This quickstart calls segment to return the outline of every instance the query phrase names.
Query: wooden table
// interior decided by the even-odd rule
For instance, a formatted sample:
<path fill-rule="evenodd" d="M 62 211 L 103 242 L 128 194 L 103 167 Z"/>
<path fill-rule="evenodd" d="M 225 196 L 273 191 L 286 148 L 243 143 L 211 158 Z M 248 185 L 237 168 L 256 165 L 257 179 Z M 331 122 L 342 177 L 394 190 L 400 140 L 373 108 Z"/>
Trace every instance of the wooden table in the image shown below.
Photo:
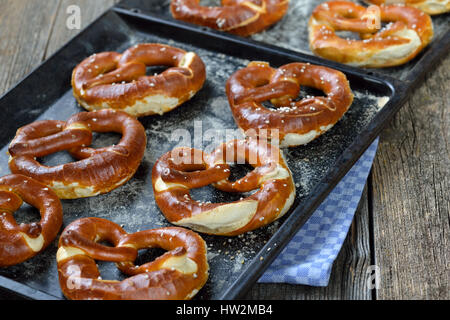
<path fill-rule="evenodd" d="M 358 210 L 344 245 L 334 265 L 329 285 L 325 288 L 283 284 L 256 284 L 248 294 L 248 299 L 450 299 L 450 232 L 449 228 L 450 150 L 450 54 L 431 72 L 381 135 L 380 146 Z M 0 0 L 0 95 L 6 91 L 80 31 L 66 28 L 67 7 L 74 4 L 81 8 L 82 29 L 118 0 Z M 378 290 L 372 290 L 367 286 L 368 268 L 372 265 L 378 265 L 382 281 Z"/>

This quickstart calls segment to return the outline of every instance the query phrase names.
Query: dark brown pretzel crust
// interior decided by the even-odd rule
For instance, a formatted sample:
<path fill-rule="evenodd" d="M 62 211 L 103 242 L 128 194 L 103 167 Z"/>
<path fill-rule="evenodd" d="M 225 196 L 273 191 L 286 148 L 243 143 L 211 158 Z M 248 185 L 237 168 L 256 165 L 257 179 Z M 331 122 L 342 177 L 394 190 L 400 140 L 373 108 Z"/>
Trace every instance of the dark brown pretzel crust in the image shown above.
<path fill-rule="evenodd" d="M 84 60 L 74 69 L 72 77 L 72 84 L 74 96 L 83 107 L 91 111 L 101 109 L 110 108 L 124 111 L 136 117 L 155 114 L 162 114 L 169 111 L 187 101 L 202 87 L 206 77 L 204 62 L 195 53 L 186 51 L 173 47 L 161 44 L 139 44 L 128 49 L 122 54 L 115 52 L 104 52 L 92 55 Z M 146 66 L 158 66 L 158 64 L 171 67 L 160 74 L 152 76 L 146 76 Z"/>
<path fill-rule="evenodd" d="M 127 182 L 135 173 L 143 157 L 146 145 L 146 135 L 143 127 L 138 120 L 121 111 L 109 110 L 102 110 L 91 112 L 82 112 L 71 117 L 67 122 L 59 121 L 40 121 L 32 123 L 19 129 L 9 148 L 10 158 L 9 165 L 12 172 L 29 176 L 45 184 L 53 189 L 61 199 L 69 199 L 93 196 L 110 191 Z M 117 145 L 96 149 L 86 147 L 91 143 L 92 131 L 101 132 L 117 132 L 122 134 L 122 138 Z M 35 159 L 63 150 L 68 150 L 78 161 L 52 167 L 42 165 Z"/>
<path fill-rule="evenodd" d="M 64 231 L 60 238 L 57 259 L 60 286 L 65 296 L 70 299 L 82 300 L 87 299 L 116 300 L 163 300 L 174 299 L 179 300 L 192 298 L 205 283 L 208 277 L 208 268 L 205 243 L 199 235 L 193 232 L 182 228 L 172 227 L 141 231 L 132 234 L 128 234 L 116 224 L 107 220 L 98 218 L 84 218 L 71 223 Z M 116 262 L 121 271 L 131 276 L 123 281 L 102 280 L 98 269 L 95 260 L 99 260 Z M 169 251 L 153 261 L 137 267 L 133 263 L 137 256 L 138 249 L 159 247 Z M 99 244 L 100 241 L 109 241 L 114 247 L 109 247 Z"/>
<path fill-rule="evenodd" d="M 430 17 L 420 10 L 413 7 L 397 5 L 378 6 L 381 22 L 393 22 L 380 30 L 368 30 L 362 18 L 367 9 L 355 3 L 347 1 L 330 1 L 319 5 L 315 8 L 309 21 L 309 40 L 311 50 L 316 54 L 327 59 L 339 62 L 362 67 L 389 67 L 404 64 L 412 59 L 431 42 L 433 35 L 433 25 Z M 343 39 L 334 33 L 341 30 L 359 32 L 361 40 Z"/>
<path fill-rule="evenodd" d="M 223 144 L 209 155 L 205 154 L 200 150 L 188 148 L 179 148 L 165 154 L 156 163 L 152 172 L 152 180 L 156 203 L 169 221 L 177 225 L 190 228 L 203 233 L 232 236 L 241 234 L 269 224 L 284 215 L 293 203 L 295 193 L 295 189 L 291 174 L 278 148 L 264 142 L 253 140 L 234 140 Z M 217 188 L 227 192 L 245 192 L 259 189 L 250 196 L 231 203 L 206 203 L 193 200 L 190 195 L 190 189 L 204 186 L 212 184 Z M 255 169 L 243 178 L 233 182 L 228 181 L 230 170 L 227 161 L 251 164 Z M 190 162 L 178 162 L 172 158 L 178 154 L 191 155 Z"/>
<path fill-rule="evenodd" d="M 346 77 L 343 73 L 326 67 L 300 63 L 293 63 L 282 66 L 277 69 L 272 68 L 265 62 L 251 62 L 247 67 L 239 70 L 232 75 L 227 82 L 226 90 L 230 106 L 235 120 L 239 128 L 243 130 L 245 134 L 250 136 L 259 135 L 265 130 L 268 137 L 274 140 L 279 140 L 281 146 L 294 146 L 307 143 L 331 128 L 344 114 L 350 106 L 353 100 L 353 95 Z M 300 85 L 309 86 L 323 91 L 327 97 L 307 97 L 299 101 L 293 101 L 299 93 Z M 278 108 L 272 109 L 264 107 L 262 102 L 269 100 Z"/>
<path fill-rule="evenodd" d="M 243 36 L 247 36 L 262 31 L 280 20 L 286 14 L 289 4 L 289 0 L 222 0 L 222 7 L 206 7 L 199 4 L 200 0 L 172 0 L 171 5 L 171 11 L 174 18 L 180 20 Z"/>
<path fill-rule="evenodd" d="M 437 0 L 401 0 L 393 1 L 392 0 L 388 3 L 392 4 L 396 2 L 401 5 L 406 5 L 415 7 L 423 11 L 428 14 L 433 15 L 441 14 L 450 11 L 450 1 L 446 0 L 439 0 L 441 3 L 441 5 L 437 5 Z M 370 4 L 381 5 L 386 4 L 387 0 L 366 0 L 364 1 Z"/>
<path fill-rule="evenodd" d="M 47 247 L 56 237 L 62 224 L 62 207 L 59 199 L 54 192 L 42 184 L 33 179 L 20 175 L 14 174 L 5 176 L 0 178 L 0 267 L 11 266 L 22 262 L 36 255 Z M 24 201 L 36 208 L 40 211 L 41 221 L 28 224 L 17 224 L 13 215 L 21 206 Z"/>

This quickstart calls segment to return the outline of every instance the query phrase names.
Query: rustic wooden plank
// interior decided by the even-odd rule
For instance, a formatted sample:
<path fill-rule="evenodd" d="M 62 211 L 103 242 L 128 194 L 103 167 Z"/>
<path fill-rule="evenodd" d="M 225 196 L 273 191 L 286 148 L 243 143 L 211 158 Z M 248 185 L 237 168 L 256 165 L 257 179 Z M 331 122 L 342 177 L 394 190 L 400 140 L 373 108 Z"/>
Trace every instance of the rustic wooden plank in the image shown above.
<path fill-rule="evenodd" d="M 21 79 L 41 62 L 45 54 L 46 48 L 53 23 L 55 19 L 59 0 L 39 1 L 13 0 L 0 0 L 0 94 L 2 94 Z"/>
<path fill-rule="evenodd" d="M 267 299 L 298 300 L 324 300 L 349 299 L 368 300 L 372 299 L 372 295 L 371 291 L 366 284 L 368 276 L 367 271 L 371 263 L 369 228 L 368 186 L 366 185 L 361 200 L 348 234 L 343 246 L 333 266 L 329 284 L 327 287 L 314 287 L 301 285 L 279 284 L 256 284 L 247 295 L 245 299 Z"/>
<path fill-rule="evenodd" d="M 46 56 L 47 57 L 54 53 L 58 49 L 72 38 L 109 8 L 121 0 L 98 0 L 94 1 L 90 0 L 60 0 L 60 2 L 53 29 L 49 41 Z M 67 22 L 71 15 L 68 11 L 69 6 L 77 6 L 80 8 L 81 26 L 80 30 L 67 28 Z"/>
<path fill-rule="evenodd" d="M 374 227 L 375 261 L 381 272 L 381 286 L 377 293 L 377 299 L 450 299 L 450 240 L 449 220 L 450 160 L 449 153 L 450 95 L 449 91 L 450 75 L 450 55 L 443 62 L 428 75 L 425 81 L 415 92 L 382 135 L 373 171 L 373 205 Z"/>

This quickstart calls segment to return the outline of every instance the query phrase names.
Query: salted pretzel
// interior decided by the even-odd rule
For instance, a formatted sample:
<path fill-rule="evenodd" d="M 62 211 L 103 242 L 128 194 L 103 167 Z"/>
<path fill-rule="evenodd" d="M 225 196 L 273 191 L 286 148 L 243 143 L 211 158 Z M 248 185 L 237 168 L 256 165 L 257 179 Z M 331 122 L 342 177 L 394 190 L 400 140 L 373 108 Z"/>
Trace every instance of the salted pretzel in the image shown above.
<path fill-rule="evenodd" d="M 0 267 L 11 266 L 25 261 L 43 251 L 56 237 L 62 224 L 62 206 L 58 197 L 54 192 L 44 185 L 33 179 L 22 175 L 12 174 L 0 178 Z M 13 214 L 20 208 L 24 201 L 39 210 L 41 217 L 40 221 L 27 224 L 18 224 L 14 218 Z"/>
<path fill-rule="evenodd" d="M 413 7 L 394 5 L 372 6 L 369 15 L 366 8 L 355 3 L 346 1 L 331 1 L 321 4 L 315 8 L 309 21 L 309 41 L 311 50 L 316 54 L 327 59 L 355 66 L 377 68 L 401 65 L 411 60 L 424 48 L 429 44 L 433 36 L 433 26 L 430 16 Z M 335 31 L 350 31 L 359 33 L 359 40 L 341 38 Z M 388 23 L 384 28 L 376 29 L 376 24 L 372 23 L 372 19 L 375 12 L 379 12 L 380 22 Z"/>
<path fill-rule="evenodd" d="M 223 144 L 210 154 L 206 154 L 200 150 L 183 147 L 172 150 L 161 157 L 156 163 L 152 172 L 152 180 L 156 203 L 167 219 L 173 224 L 190 228 L 203 233 L 229 236 L 238 235 L 266 225 L 283 216 L 290 209 L 295 197 L 295 189 L 291 173 L 284 160 L 278 148 L 269 144 L 264 140 L 248 139 L 250 140 L 234 140 Z M 190 194 L 190 189 L 203 187 L 210 184 L 223 191 L 230 192 L 244 192 L 257 191 L 249 196 L 230 203 L 209 203 L 193 200 Z M 230 168 L 226 162 L 247 163 L 255 168 L 244 177 L 234 182 L 229 181 Z"/>
<path fill-rule="evenodd" d="M 59 248 L 57 254 L 57 262 L 60 286 L 65 296 L 70 299 L 82 300 L 89 299 L 112 300 L 173 300 L 190 299 L 200 290 L 207 281 L 209 269 L 206 254 L 206 245 L 200 236 L 192 231 L 177 227 L 171 227 L 147 230 L 129 234 L 116 224 L 107 220 L 99 218 L 82 218 L 71 223 L 63 232 L 59 241 Z M 122 281 L 108 280 L 102 280 L 95 260 L 116 262 L 117 267 L 130 277 Z M 133 265 L 139 250 L 158 247 L 168 251 L 153 261 L 139 266 Z M 112 247 L 102 245 L 101 240 L 111 243 Z"/>
<path fill-rule="evenodd" d="M 72 79 L 73 94 L 80 104 L 89 111 L 108 108 L 124 111 L 131 115 L 138 117 L 155 114 L 162 114 L 171 110 L 193 97 L 203 86 L 206 76 L 205 66 L 201 58 L 193 52 L 189 52 L 163 44 L 148 43 L 135 45 L 127 50 L 122 54 L 115 52 L 104 52 L 92 55 L 84 60 L 73 70 Z M 148 66 L 170 66 L 164 72 L 150 76 L 145 75 Z"/>
<path fill-rule="evenodd" d="M 248 136 L 260 136 L 265 135 L 273 141 L 277 141 L 281 147 L 291 147 L 306 144 L 328 130 L 341 118 L 353 102 L 353 95 L 346 77 L 343 73 L 330 68 L 302 63 L 293 63 L 282 66 L 277 69 L 270 67 L 268 63 L 262 62 L 251 62 L 248 66 L 235 72 L 227 81 L 226 90 L 230 106 L 235 120 L 239 128 Z M 295 101 L 299 93 L 301 84 L 324 91 L 325 97 L 308 96 L 298 101 Z M 275 108 L 264 107 L 263 101 L 271 100 Z"/>
<path fill-rule="evenodd" d="M 9 147 L 10 160 L 9 167 L 13 173 L 19 173 L 33 178 L 52 188 L 61 199 L 70 199 L 94 196 L 99 194 L 108 192 L 122 185 L 132 177 L 140 164 L 143 157 L 146 145 L 146 135 L 143 127 L 138 120 L 122 111 L 108 110 L 101 110 L 90 112 L 82 112 L 72 116 L 67 122 L 54 120 L 36 121 L 19 129 Z M 95 149 L 88 147 L 91 143 L 93 132 L 116 132 L 122 134 L 120 142 L 116 145 Z M 68 150 L 78 161 L 51 167 L 45 166 L 39 163 L 36 157 L 43 157 L 62 150 Z"/>
<path fill-rule="evenodd" d="M 171 11 L 174 18 L 180 20 L 208 27 L 242 36 L 248 36 L 252 34 L 260 32 L 277 22 L 286 14 L 289 4 L 289 0 L 221 0 L 222 6 L 216 7 L 208 7 L 200 5 L 200 0 L 172 0 L 171 5 Z"/>
<path fill-rule="evenodd" d="M 366 2 L 377 5 L 388 4 L 402 4 L 415 7 L 423 11 L 428 14 L 433 15 L 445 13 L 450 11 L 450 0 L 365 0 Z"/>

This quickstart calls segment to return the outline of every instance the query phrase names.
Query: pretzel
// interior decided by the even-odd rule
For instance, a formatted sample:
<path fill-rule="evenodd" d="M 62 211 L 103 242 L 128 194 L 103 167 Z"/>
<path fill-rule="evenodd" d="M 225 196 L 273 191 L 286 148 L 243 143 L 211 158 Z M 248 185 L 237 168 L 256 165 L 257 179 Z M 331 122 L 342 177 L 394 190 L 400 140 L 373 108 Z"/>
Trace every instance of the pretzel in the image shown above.
<path fill-rule="evenodd" d="M 146 147 L 146 139 L 145 130 L 138 120 L 121 111 L 109 110 L 100 110 L 91 112 L 83 112 L 72 116 L 67 122 L 54 120 L 36 121 L 19 129 L 9 147 L 10 160 L 9 167 L 13 173 L 20 173 L 33 178 L 51 187 L 61 199 L 71 199 L 94 196 L 99 194 L 108 192 L 122 185 L 132 177 L 140 164 Z M 116 145 L 95 149 L 87 147 L 92 142 L 92 131 L 101 132 L 115 132 L 123 134 L 120 142 Z M 39 163 L 36 157 L 43 157 L 62 150 L 68 150 L 78 161 L 51 167 L 45 166 Z"/>
<path fill-rule="evenodd" d="M 424 48 L 429 44 L 433 36 L 433 25 L 430 17 L 418 9 L 411 7 L 395 5 L 371 6 L 373 10 L 378 7 L 381 22 L 390 23 L 378 31 L 373 29 L 374 25 L 370 23 L 373 16 L 369 14 L 367 19 L 361 19 L 367 12 L 366 8 L 357 4 L 346 1 L 331 1 L 321 4 L 315 8 L 309 21 L 309 41 L 311 50 L 316 54 L 327 59 L 355 66 L 376 68 L 397 66 L 406 63 L 412 59 Z M 335 32 L 344 30 L 360 33 L 360 40 L 345 39 L 338 36 Z"/>
<path fill-rule="evenodd" d="M 116 224 L 107 220 L 99 218 L 82 218 L 71 223 L 63 232 L 59 241 L 59 248 L 57 254 L 57 261 L 60 287 L 67 298 L 79 300 L 90 299 L 113 300 L 149 300 L 190 299 L 200 290 L 207 281 L 209 269 L 206 256 L 206 244 L 199 235 L 183 228 L 171 227 L 147 230 L 129 234 Z M 122 281 L 102 280 L 95 260 L 116 262 L 117 267 L 126 274 L 132 276 Z M 159 247 L 168 251 L 153 261 L 136 267 L 133 262 L 136 258 L 140 249 L 150 248 Z M 114 246 L 110 247 L 98 243 L 102 241 L 109 241 Z"/>
<path fill-rule="evenodd" d="M 27 260 L 44 250 L 56 237 L 62 224 L 62 207 L 60 201 L 54 192 L 45 186 L 33 179 L 22 175 L 12 174 L 0 178 L 0 267 L 11 266 Z M 40 221 L 27 224 L 18 224 L 14 218 L 13 214 L 22 206 L 23 200 L 40 211 L 41 218 Z"/>
<path fill-rule="evenodd" d="M 191 23 L 196 24 L 242 36 L 247 36 L 262 31 L 280 20 L 286 14 L 289 4 L 289 0 L 221 0 L 222 7 L 206 7 L 200 5 L 200 0 L 172 0 L 171 5 L 171 13 L 175 19 L 182 20 Z"/>
<path fill-rule="evenodd" d="M 189 52 L 173 47 L 161 44 L 138 44 L 128 49 L 122 54 L 115 52 L 104 52 L 90 56 L 80 63 L 73 71 L 72 80 L 73 94 L 80 104 L 89 111 L 108 108 L 124 111 L 131 115 L 138 117 L 156 114 L 162 114 L 171 110 L 193 97 L 202 87 L 206 77 L 204 62 L 193 52 Z M 171 67 L 160 74 L 151 76 L 146 76 L 146 67 L 162 65 Z"/>
<path fill-rule="evenodd" d="M 428 14 L 433 15 L 445 13 L 450 11 L 450 0 L 365 0 L 366 2 L 377 5 L 390 4 L 402 4 L 415 7 L 423 11 Z"/>
<path fill-rule="evenodd" d="M 223 144 L 210 154 L 206 154 L 200 150 L 183 147 L 172 150 L 161 157 L 156 163 L 152 172 L 152 180 L 156 203 L 167 219 L 173 224 L 190 228 L 196 231 L 209 234 L 233 236 L 247 232 L 266 225 L 283 216 L 290 209 L 295 197 L 295 189 L 291 173 L 277 147 L 269 145 L 264 141 L 250 140 L 234 140 Z M 190 197 L 190 188 L 199 188 L 210 184 L 223 191 L 230 192 L 248 192 L 254 190 L 258 190 L 248 197 L 229 203 L 208 203 L 197 201 Z M 229 181 L 230 170 L 227 162 L 249 163 L 255 169 L 244 177 L 234 182 Z"/>
<path fill-rule="evenodd" d="M 271 68 L 267 62 L 251 62 L 248 66 L 235 72 L 227 81 L 226 90 L 230 106 L 235 120 L 239 128 L 248 136 L 255 136 L 268 135 L 272 142 L 277 141 L 281 147 L 290 147 L 308 143 L 332 127 L 344 114 L 352 104 L 353 95 L 346 77 L 342 72 L 325 67 L 301 63 L 293 63 L 282 66 L 277 69 Z M 324 92 L 327 97 L 314 97 L 308 96 L 298 101 L 292 101 L 299 95 L 300 85 L 310 86 Z M 274 109 L 264 107 L 263 102 L 269 99 L 276 108 Z"/>

